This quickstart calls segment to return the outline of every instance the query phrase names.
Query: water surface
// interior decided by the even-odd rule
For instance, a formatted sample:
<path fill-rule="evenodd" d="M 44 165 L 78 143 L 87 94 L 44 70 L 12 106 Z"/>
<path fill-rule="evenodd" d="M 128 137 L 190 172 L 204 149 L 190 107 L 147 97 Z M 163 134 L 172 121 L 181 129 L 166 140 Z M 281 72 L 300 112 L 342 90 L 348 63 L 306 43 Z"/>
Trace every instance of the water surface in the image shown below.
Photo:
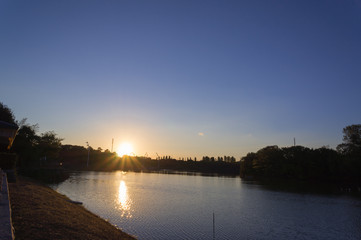
<path fill-rule="evenodd" d="M 215 216 L 215 239 L 340 239 L 361 239 L 361 200 L 346 196 L 309 194 L 284 192 L 269 190 L 257 184 L 249 184 L 238 178 L 212 177 L 149 173 L 99 172 L 81 172 L 71 174 L 70 178 L 61 184 L 52 186 L 56 190 L 74 200 L 83 202 L 86 208 L 127 232 L 141 239 L 213 239 L 213 212 Z"/>

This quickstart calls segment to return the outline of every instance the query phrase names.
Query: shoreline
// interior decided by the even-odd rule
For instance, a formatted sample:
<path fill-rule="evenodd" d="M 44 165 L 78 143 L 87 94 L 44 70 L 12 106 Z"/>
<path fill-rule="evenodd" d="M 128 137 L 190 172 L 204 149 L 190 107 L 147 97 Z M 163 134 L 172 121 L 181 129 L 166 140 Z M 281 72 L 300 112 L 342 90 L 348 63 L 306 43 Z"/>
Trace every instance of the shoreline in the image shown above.
<path fill-rule="evenodd" d="M 61 239 L 100 239 L 136 239 L 136 238 L 122 231 L 118 228 L 110 223 L 89 211 L 80 205 L 72 203 L 70 199 L 47 186 L 35 180 L 18 175 L 16 183 L 9 183 L 9 191 L 13 226 L 16 239 Z"/>

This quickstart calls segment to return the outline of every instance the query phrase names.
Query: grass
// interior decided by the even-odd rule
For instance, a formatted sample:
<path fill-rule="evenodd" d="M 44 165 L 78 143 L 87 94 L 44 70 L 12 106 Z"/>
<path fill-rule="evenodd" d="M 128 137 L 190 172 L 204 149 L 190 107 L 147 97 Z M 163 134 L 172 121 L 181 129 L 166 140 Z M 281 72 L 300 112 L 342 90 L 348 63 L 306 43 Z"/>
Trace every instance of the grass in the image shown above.
<path fill-rule="evenodd" d="M 101 239 L 135 239 L 135 238 L 121 231 L 106 221 L 85 209 L 84 207 L 68 202 L 70 200 L 65 196 L 60 194 L 46 186 L 40 183 L 25 177 L 18 176 L 17 183 L 9 183 L 10 200 L 12 212 L 12 219 L 16 240 L 27 239 L 37 239 L 50 240 L 57 239 L 61 240 L 70 239 L 88 239 L 92 240 Z"/>

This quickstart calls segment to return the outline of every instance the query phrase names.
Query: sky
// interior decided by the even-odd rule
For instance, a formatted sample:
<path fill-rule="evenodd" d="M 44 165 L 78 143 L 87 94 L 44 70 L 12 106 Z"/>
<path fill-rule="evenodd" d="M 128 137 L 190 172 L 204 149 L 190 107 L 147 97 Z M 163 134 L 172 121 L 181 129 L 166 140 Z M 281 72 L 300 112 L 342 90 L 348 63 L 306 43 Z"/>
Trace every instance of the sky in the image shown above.
<path fill-rule="evenodd" d="M 111 149 L 114 138 L 114 149 L 123 142 L 132 143 L 135 155 L 169 155 L 173 157 L 232 156 L 239 158 L 269 145 L 287 147 L 295 144 L 313 148 L 328 146 L 332 149 L 342 142 L 342 129 L 348 125 L 361 123 L 361 0 L 307 0 L 191 1 L 183 0 L 151 1 L 91 0 L 33 1 L 0 0 L 0 101 L 11 109 L 18 120 L 26 118 L 29 124 L 39 124 L 39 132 L 53 131 L 67 144 L 86 146 L 86 141 L 94 148 Z"/>

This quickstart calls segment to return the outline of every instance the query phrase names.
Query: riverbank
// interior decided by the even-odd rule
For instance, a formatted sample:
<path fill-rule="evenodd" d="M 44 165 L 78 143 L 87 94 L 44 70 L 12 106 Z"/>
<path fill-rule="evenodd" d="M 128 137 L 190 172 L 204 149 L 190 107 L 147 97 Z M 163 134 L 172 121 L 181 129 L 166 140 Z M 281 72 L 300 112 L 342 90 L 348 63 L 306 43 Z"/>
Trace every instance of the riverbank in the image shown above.
<path fill-rule="evenodd" d="M 60 239 L 89 239 L 93 240 L 100 239 L 136 239 L 118 229 L 103 219 L 95 215 L 88 211 L 83 207 L 70 202 L 66 196 L 62 195 L 42 184 L 31 179 L 19 176 L 16 183 L 9 183 L 10 200 L 12 211 L 12 219 L 16 239 Z"/>

